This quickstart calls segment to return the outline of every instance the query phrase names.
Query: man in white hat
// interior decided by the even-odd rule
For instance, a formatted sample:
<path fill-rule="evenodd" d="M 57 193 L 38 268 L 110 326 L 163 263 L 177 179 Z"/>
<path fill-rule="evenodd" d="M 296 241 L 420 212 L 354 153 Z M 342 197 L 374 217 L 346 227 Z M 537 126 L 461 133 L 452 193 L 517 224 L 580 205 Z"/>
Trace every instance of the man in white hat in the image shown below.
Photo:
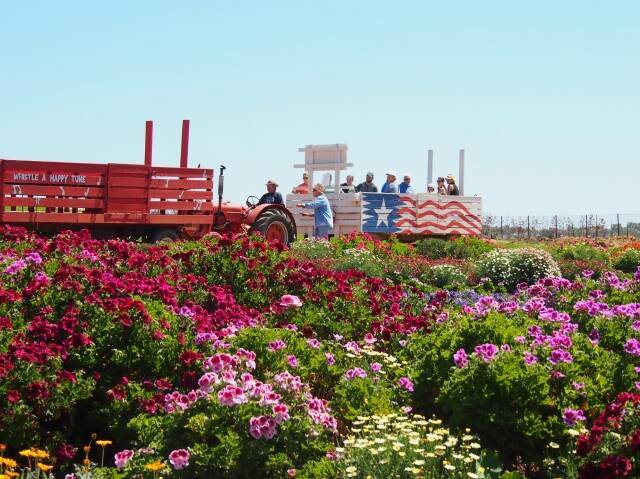
<path fill-rule="evenodd" d="M 433 184 L 431 183 L 430 182 L 427 186 L 427 193 L 430 194 L 435 194 L 435 188 Z"/>
<path fill-rule="evenodd" d="M 396 175 L 395 171 L 391 170 L 386 173 L 386 182 L 382 185 L 381 193 L 398 193 L 398 185 L 394 182 L 396 182 Z"/>
<path fill-rule="evenodd" d="M 276 181 L 269 179 L 266 184 L 267 192 L 259 199 L 258 205 L 265 204 L 276 204 L 285 205 L 281 194 L 276 191 L 278 184 Z"/>

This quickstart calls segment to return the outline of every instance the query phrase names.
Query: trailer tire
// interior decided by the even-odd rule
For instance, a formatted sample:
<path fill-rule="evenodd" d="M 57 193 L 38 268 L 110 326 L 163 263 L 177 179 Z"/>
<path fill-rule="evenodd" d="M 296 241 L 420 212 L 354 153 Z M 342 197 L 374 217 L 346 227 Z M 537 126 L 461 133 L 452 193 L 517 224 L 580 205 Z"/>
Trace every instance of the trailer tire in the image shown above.
<path fill-rule="evenodd" d="M 151 243 L 155 244 L 160 243 L 164 243 L 177 241 L 180 238 L 176 230 L 167 228 L 163 229 L 156 230 L 151 234 L 150 239 Z"/>
<path fill-rule="evenodd" d="M 251 227 L 250 232 L 255 232 L 259 233 L 267 240 L 279 240 L 286 245 L 290 245 L 295 239 L 295 229 L 293 223 L 288 215 L 282 210 L 275 208 L 269 208 L 262 212 L 255 221 Z"/>

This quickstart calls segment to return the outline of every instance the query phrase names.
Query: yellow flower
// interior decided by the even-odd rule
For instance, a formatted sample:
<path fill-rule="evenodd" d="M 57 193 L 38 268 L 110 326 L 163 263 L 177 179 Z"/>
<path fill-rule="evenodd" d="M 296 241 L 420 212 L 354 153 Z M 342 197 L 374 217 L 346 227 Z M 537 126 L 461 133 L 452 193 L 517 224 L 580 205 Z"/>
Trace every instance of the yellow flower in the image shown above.
<path fill-rule="evenodd" d="M 98 446 L 103 447 L 104 447 L 108 446 L 112 444 L 112 441 L 108 440 L 97 440 L 96 443 Z"/>
<path fill-rule="evenodd" d="M 8 475 L 4 474 L 0 474 L 0 479 L 10 479 L 10 477 Z"/>
<path fill-rule="evenodd" d="M 145 465 L 144 467 L 149 470 L 155 472 L 159 471 L 165 468 L 165 463 L 161 461 L 157 460 L 157 461 L 152 462 Z"/>
<path fill-rule="evenodd" d="M 34 455 L 33 450 L 29 449 L 27 449 L 19 451 L 19 455 L 29 458 L 30 457 L 34 457 Z"/>
<path fill-rule="evenodd" d="M 49 457 L 49 453 L 43 450 L 37 449 L 33 448 L 35 449 L 32 449 L 34 453 L 34 457 L 41 459 L 47 458 Z"/>
<path fill-rule="evenodd" d="M 4 464 L 6 467 L 11 468 L 16 468 L 18 464 L 17 463 L 16 461 L 9 458 L 1 457 L 0 458 L 0 464 Z"/>
<path fill-rule="evenodd" d="M 53 467 L 52 465 L 49 465 L 39 462 L 35 466 L 44 472 L 47 472 L 54 468 Z"/>

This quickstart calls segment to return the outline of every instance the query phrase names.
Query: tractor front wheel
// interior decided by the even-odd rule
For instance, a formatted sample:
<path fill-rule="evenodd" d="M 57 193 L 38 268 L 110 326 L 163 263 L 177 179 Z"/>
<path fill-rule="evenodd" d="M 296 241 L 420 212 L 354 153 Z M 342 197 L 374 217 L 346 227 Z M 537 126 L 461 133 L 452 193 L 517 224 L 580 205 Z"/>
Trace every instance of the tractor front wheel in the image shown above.
<path fill-rule="evenodd" d="M 251 227 L 250 232 L 255 232 L 259 233 L 268 241 L 277 240 L 286 245 L 290 245 L 295 239 L 295 229 L 291 220 L 286 213 L 279 209 L 275 208 L 270 208 L 261 213 Z"/>

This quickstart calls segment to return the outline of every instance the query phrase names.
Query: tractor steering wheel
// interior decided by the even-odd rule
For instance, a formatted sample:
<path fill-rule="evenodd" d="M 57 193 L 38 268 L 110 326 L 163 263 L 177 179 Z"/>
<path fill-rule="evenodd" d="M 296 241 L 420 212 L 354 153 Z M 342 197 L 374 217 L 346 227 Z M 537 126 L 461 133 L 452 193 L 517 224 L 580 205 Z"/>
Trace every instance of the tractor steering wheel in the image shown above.
<path fill-rule="evenodd" d="M 248 207 L 252 209 L 259 203 L 259 198 L 255 196 L 249 196 L 246 201 L 247 208 Z"/>

